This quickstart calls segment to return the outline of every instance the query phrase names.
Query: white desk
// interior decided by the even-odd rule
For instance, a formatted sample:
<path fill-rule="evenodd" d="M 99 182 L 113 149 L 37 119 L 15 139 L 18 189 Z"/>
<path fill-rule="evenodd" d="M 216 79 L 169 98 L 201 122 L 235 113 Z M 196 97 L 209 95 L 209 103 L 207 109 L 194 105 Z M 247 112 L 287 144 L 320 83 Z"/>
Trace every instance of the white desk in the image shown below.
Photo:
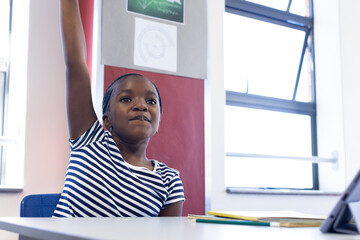
<path fill-rule="evenodd" d="M 218 224 L 200 223 L 193 222 L 184 217 L 150 218 L 75 218 L 73 219 L 37 218 L 0 217 L 0 229 L 17 233 L 24 239 L 59 239 L 63 240 L 74 239 L 131 239 L 152 240 L 175 239 L 187 240 L 188 239 L 206 240 L 239 239 L 262 239 L 307 240 L 312 239 L 316 240 L 341 239 L 351 240 L 352 239 L 360 239 L 360 235 L 323 234 L 318 228 L 283 228 Z"/>

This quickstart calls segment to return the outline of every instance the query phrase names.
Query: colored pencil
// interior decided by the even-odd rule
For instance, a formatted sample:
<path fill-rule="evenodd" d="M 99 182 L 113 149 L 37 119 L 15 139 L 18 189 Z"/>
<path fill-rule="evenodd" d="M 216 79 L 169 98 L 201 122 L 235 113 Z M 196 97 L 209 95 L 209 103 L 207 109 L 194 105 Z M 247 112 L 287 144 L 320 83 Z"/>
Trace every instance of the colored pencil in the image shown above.
<path fill-rule="evenodd" d="M 197 221 L 195 222 L 204 223 L 209 223 L 222 224 L 226 224 L 243 225 L 261 226 L 266 226 L 270 227 L 271 226 L 276 226 L 271 223 L 267 222 L 256 222 L 250 221 L 232 220 L 228 220 L 210 219 L 203 219 L 199 218 L 195 220 Z"/>

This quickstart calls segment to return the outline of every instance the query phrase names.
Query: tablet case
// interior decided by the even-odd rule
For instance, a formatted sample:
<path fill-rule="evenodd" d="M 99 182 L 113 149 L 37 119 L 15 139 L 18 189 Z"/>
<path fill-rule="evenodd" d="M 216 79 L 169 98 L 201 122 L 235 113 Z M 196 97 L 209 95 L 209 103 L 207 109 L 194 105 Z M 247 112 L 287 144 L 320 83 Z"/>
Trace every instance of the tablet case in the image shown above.
<path fill-rule="evenodd" d="M 332 227 L 331 232 L 342 233 L 355 234 L 359 233 L 358 228 L 355 221 L 354 220 L 354 214 L 350 206 L 353 203 L 348 203 L 350 204 L 344 204 L 342 208 L 340 209 L 339 213 L 336 217 Z M 357 204 L 359 203 L 354 203 Z"/>
<path fill-rule="evenodd" d="M 340 198 L 328 217 L 324 221 L 320 227 L 320 230 L 325 233 L 336 233 L 359 234 L 360 232 L 360 173 L 360 169 Z"/>

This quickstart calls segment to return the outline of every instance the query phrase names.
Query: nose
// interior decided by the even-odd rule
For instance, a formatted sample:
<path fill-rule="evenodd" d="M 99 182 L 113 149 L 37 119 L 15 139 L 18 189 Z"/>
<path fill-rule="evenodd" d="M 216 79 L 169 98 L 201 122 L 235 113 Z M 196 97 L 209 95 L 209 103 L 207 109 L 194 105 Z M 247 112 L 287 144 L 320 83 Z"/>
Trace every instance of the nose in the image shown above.
<path fill-rule="evenodd" d="M 145 100 L 143 99 L 138 99 L 135 101 L 134 102 L 133 110 L 136 111 L 147 111 L 148 109 L 148 107 Z"/>

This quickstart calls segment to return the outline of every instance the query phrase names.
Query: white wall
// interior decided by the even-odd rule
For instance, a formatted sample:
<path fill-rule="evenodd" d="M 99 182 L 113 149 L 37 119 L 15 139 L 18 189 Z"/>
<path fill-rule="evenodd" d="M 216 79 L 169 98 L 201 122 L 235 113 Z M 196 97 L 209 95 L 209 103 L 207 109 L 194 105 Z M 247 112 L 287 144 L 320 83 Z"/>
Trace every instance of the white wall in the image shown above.
<path fill-rule="evenodd" d="M 65 78 L 63 58 L 60 39 L 59 26 L 59 1 L 37 0 L 30 1 L 29 37 L 27 101 L 26 128 L 25 168 L 24 179 L 24 190 L 20 193 L 6 193 L 0 192 L 0 216 L 19 216 L 19 208 L 22 197 L 27 194 L 61 192 L 69 154 L 68 137 L 65 107 Z M 0 239 L 18 239 L 15 234 L 0 231 Z"/>
<path fill-rule="evenodd" d="M 360 107 L 359 109 L 360 97 L 359 91 L 360 89 L 360 29 L 358 25 L 360 21 L 360 17 L 359 13 L 360 9 L 360 2 L 356 0 L 348 0 L 344 1 L 339 1 L 340 17 L 340 37 L 341 59 L 341 72 L 343 99 L 343 109 L 345 148 L 345 155 L 346 161 L 345 165 L 346 177 L 346 182 L 349 182 L 360 167 L 360 149 L 359 145 L 360 141 Z"/>
<path fill-rule="evenodd" d="M 24 194 L 40 192 L 61 192 L 64 178 L 69 155 L 68 134 L 65 107 L 65 69 L 60 39 L 59 22 L 59 1 L 33 0 L 30 3 L 29 55 L 28 66 L 28 82 L 26 140 L 25 171 Z"/>
<path fill-rule="evenodd" d="M 343 99 L 341 71 L 341 66 L 340 29 L 339 0 L 330 0 L 325 8 L 324 3 L 320 1 L 314 1 L 315 27 L 315 47 L 316 81 L 317 94 L 318 130 L 318 151 L 320 156 L 324 156 L 329 155 L 332 150 L 338 151 L 339 157 L 339 166 L 335 170 L 332 166 L 324 165 L 320 166 L 319 172 L 320 184 L 320 188 L 326 190 L 330 190 L 334 188 L 340 190 L 344 188 L 345 182 L 345 172 L 344 134 Z M 326 178 L 331 175 L 331 179 Z M 326 9 L 326 11 L 321 10 Z"/>
<path fill-rule="evenodd" d="M 205 91 L 204 95 L 205 101 L 204 105 L 205 133 L 205 210 L 209 210 L 220 205 L 224 196 L 224 158 L 225 154 L 223 142 L 224 142 L 224 116 L 225 95 L 223 78 L 224 74 L 223 60 L 224 56 L 223 49 L 223 14 L 225 9 L 224 0 L 220 1 L 207 0 L 208 16 L 207 15 L 208 26 L 208 79 L 205 79 L 204 85 Z"/>
<path fill-rule="evenodd" d="M 360 149 L 357 145 L 360 134 L 360 116 L 358 108 L 360 101 L 360 94 L 356 94 L 360 88 L 360 31 L 357 24 L 360 20 L 360 2 L 355 0 L 330 0 L 326 1 L 314 1 L 315 27 L 315 57 L 317 89 L 318 130 L 319 156 L 330 157 L 333 151 L 338 151 L 339 161 L 337 168 L 330 164 L 320 164 L 320 190 L 342 192 L 346 186 L 359 168 L 360 164 Z M 206 141 L 205 145 L 206 157 L 206 210 L 293 210 L 323 215 L 327 215 L 339 197 L 333 196 L 277 195 L 226 194 L 225 190 L 224 177 L 223 117 L 224 117 L 223 109 L 219 104 L 225 104 L 223 78 L 223 57 L 222 22 L 224 7 L 224 1 L 214 1 L 208 0 L 209 39 L 209 77 L 205 83 L 206 94 L 205 111 Z"/>

